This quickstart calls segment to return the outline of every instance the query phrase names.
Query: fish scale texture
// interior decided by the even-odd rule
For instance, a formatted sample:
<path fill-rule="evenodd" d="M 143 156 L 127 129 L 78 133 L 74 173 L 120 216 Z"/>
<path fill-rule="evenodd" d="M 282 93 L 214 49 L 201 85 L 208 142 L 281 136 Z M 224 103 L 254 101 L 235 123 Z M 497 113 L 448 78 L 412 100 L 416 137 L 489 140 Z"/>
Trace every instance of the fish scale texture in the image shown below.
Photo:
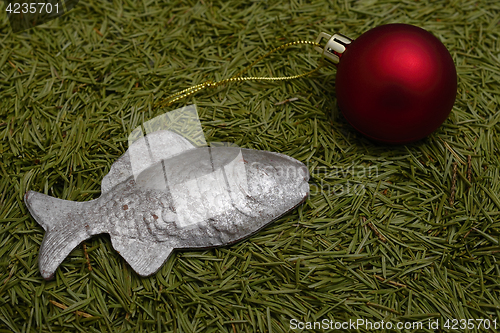
<path fill-rule="evenodd" d="M 143 141 L 136 141 L 116 164 L 107 178 L 106 189 L 98 199 L 81 203 L 62 200 L 31 191 L 26 194 L 25 202 L 32 215 L 47 231 L 41 249 L 39 263 L 41 273 L 46 278 L 52 278 L 56 269 L 70 252 L 82 241 L 94 235 L 105 233 L 110 235 L 113 246 L 134 270 L 141 276 L 153 275 L 164 263 L 174 249 L 205 248 L 230 244 L 249 236 L 282 215 L 290 211 L 307 198 L 309 176 L 304 164 L 287 156 L 270 152 L 236 148 L 196 148 L 188 145 L 175 134 L 169 131 L 162 131 L 147 135 L 143 140 L 150 140 L 149 146 L 165 147 L 169 144 L 177 149 L 172 142 L 181 142 L 180 152 L 158 161 L 151 160 L 146 164 L 142 164 L 138 174 L 134 174 L 134 165 L 138 165 L 134 153 Z M 124 180 L 123 174 L 133 174 Z"/>

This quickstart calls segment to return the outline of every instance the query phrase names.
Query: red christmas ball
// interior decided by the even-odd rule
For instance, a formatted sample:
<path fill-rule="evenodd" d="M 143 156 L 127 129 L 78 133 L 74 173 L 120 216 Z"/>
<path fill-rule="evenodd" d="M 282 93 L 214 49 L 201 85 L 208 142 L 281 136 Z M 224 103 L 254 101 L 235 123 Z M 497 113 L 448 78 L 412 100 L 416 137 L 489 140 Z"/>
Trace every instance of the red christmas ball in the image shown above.
<path fill-rule="evenodd" d="M 449 115 L 455 100 L 457 88 L 457 76 L 455 66 L 450 54 L 444 45 L 432 34 L 418 27 L 404 24 L 390 24 L 377 27 L 365 33 L 348 45 L 339 62 L 336 77 L 336 91 L 339 109 L 352 126 L 366 136 L 377 141 L 394 144 L 401 144 L 416 141 L 425 137 L 437 129 Z"/>

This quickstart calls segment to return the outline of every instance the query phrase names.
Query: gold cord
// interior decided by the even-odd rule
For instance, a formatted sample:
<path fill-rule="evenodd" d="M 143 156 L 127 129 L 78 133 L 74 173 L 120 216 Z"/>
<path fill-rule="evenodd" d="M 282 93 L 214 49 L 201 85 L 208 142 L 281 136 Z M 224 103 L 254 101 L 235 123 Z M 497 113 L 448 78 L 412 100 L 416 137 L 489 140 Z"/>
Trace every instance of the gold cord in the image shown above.
<path fill-rule="evenodd" d="M 279 77 L 240 77 L 256 64 L 273 53 L 295 45 L 309 45 L 322 47 L 321 45 L 315 42 L 307 41 L 295 41 L 284 44 L 270 51 L 256 60 L 239 72 L 230 78 L 215 82 L 210 80 L 175 93 L 163 99 L 154 106 L 157 107 L 164 107 L 169 106 L 178 101 L 194 94 L 206 88 L 214 88 L 228 83 L 237 82 L 262 80 L 273 81 L 291 80 L 307 76 L 319 70 L 319 66 L 312 70 L 298 75 Z"/>

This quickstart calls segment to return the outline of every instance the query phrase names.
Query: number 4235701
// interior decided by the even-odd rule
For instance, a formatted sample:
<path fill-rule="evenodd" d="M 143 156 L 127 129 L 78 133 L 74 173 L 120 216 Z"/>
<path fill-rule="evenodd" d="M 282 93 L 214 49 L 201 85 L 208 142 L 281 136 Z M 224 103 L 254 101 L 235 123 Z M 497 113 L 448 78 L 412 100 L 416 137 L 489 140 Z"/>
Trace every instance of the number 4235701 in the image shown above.
<path fill-rule="evenodd" d="M 473 329 L 485 329 L 487 330 L 492 329 L 496 330 L 498 328 L 497 323 L 497 319 L 489 320 L 491 319 L 447 319 L 444 323 L 443 327 L 447 329 L 457 330 L 459 329 L 463 330 L 467 328 L 472 330 Z"/>
<path fill-rule="evenodd" d="M 59 13 L 59 4 L 52 5 L 51 3 L 21 3 L 23 4 L 17 3 L 9 3 L 6 9 L 7 12 L 13 14 L 18 14 L 25 13 L 23 14 L 32 13 L 30 14 L 39 13 L 45 13 L 49 14 L 53 12 Z"/>

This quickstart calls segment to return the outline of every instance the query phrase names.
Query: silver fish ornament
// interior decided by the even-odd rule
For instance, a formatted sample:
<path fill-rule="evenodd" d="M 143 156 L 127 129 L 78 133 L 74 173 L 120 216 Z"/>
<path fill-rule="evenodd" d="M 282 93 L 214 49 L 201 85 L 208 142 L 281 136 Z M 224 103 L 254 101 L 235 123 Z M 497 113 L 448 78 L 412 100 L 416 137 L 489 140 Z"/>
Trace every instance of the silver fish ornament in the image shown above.
<path fill-rule="evenodd" d="M 101 196 L 94 200 L 83 202 L 66 201 L 32 191 L 26 193 L 24 200 L 32 216 L 46 231 L 40 250 L 39 265 L 41 275 L 46 279 L 51 279 L 58 267 L 68 254 L 83 241 L 96 234 L 109 233 L 113 246 L 131 267 L 141 276 L 148 276 L 158 271 L 174 249 L 195 249 L 215 247 L 234 243 L 253 234 L 299 205 L 307 198 L 309 191 L 309 172 L 304 164 L 288 156 L 278 153 L 233 147 L 196 147 L 183 137 L 171 131 L 164 130 L 151 133 L 133 143 L 126 152 L 112 166 L 109 173 L 103 178 Z M 156 159 L 150 159 L 152 143 L 153 141 Z"/>

